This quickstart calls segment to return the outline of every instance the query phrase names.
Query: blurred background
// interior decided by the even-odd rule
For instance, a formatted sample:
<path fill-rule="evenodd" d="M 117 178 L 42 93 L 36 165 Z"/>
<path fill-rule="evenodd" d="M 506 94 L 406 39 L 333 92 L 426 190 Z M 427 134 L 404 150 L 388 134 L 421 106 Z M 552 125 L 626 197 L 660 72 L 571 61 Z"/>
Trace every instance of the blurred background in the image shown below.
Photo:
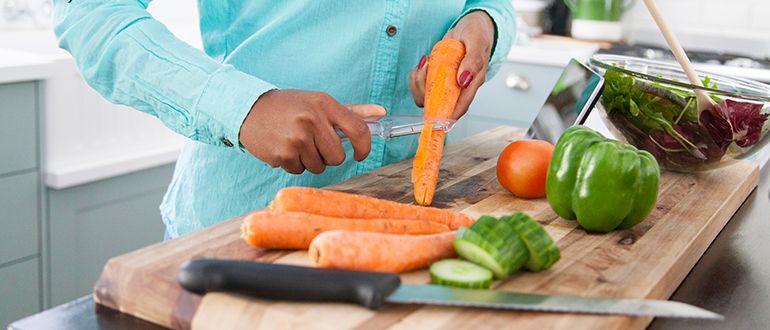
<path fill-rule="evenodd" d="M 159 121 L 142 113 L 108 103 L 88 87 L 79 76 L 70 55 L 59 49 L 51 29 L 50 0 L 0 0 L 0 227 L 0 327 L 29 314 L 89 294 L 107 258 L 162 240 L 163 227 L 157 209 L 167 185 L 183 138 L 165 129 Z M 498 74 L 481 89 L 472 108 L 451 135 L 452 142 L 499 125 L 529 126 L 571 57 L 584 61 L 597 52 L 623 54 L 672 61 L 661 36 L 643 5 L 637 1 L 607 0 L 513 0 L 519 16 L 518 39 Z M 708 70 L 770 83 L 770 0 L 657 0 L 697 66 Z M 150 6 L 150 12 L 181 39 L 200 48 L 196 3 L 192 0 L 156 0 Z"/>

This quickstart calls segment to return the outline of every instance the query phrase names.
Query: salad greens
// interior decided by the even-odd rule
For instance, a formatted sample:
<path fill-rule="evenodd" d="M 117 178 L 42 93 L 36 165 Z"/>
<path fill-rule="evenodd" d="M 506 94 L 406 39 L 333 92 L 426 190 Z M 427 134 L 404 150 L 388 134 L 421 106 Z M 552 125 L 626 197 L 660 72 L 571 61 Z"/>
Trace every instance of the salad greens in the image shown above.
<path fill-rule="evenodd" d="M 685 170 L 720 161 L 732 144 L 746 148 L 759 142 L 768 113 L 762 113 L 763 104 L 759 103 L 740 102 L 729 99 L 723 100 L 711 94 L 717 105 L 698 114 L 696 97 L 692 91 L 662 84 L 644 81 L 614 70 L 606 70 L 605 75 L 605 87 L 601 100 L 610 120 L 617 129 L 621 131 L 631 144 L 650 151 L 665 168 Z M 719 87 L 707 76 L 703 82 L 704 86 L 715 89 Z"/>

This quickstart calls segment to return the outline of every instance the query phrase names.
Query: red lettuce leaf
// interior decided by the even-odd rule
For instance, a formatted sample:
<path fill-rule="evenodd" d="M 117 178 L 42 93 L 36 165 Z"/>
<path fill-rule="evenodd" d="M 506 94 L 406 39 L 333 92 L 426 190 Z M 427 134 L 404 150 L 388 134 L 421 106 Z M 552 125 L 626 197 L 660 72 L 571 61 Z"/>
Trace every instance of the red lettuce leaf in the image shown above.
<path fill-rule="evenodd" d="M 760 104 L 741 102 L 735 102 L 727 99 L 724 103 L 730 109 L 725 111 L 729 114 L 730 121 L 733 127 L 734 138 L 739 146 L 743 147 L 747 147 L 755 144 L 759 141 L 762 128 L 769 115 L 760 113 L 764 105 Z"/>
<path fill-rule="evenodd" d="M 762 114 L 761 111 L 764 105 L 745 102 L 739 102 L 728 99 L 714 107 L 702 111 L 700 118 L 700 122 L 709 132 L 714 141 L 723 150 L 727 148 L 730 143 L 734 142 L 741 147 L 747 147 L 756 144 L 759 140 L 762 128 L 765 122 L 768 118 L 768 114 Z"/>

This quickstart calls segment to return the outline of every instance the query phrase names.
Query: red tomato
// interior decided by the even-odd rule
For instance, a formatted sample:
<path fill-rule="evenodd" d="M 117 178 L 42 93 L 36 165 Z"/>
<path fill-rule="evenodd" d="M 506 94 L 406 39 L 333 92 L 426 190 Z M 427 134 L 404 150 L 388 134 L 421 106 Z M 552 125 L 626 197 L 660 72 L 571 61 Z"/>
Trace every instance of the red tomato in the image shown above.
<path fill-rule="evenodd" d="M 512 142 L 501 153 L 498 160 L 496 171 L 498 180 L 501 185 L 516 196 L 524 198 L 537 198 L 545 196 L 545 186 L 547 173 L 549 165 L 554 149 L 554 145 L 546 141 L 538 140 L 521 140 Z"/>

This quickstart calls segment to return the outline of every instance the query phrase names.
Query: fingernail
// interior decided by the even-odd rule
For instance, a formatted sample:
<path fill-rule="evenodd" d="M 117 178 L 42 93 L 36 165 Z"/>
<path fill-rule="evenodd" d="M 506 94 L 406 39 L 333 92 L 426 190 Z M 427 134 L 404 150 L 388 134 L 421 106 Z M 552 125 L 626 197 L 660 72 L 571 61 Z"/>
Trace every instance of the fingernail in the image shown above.
<path fill-rule="evenodd" d="M 473 78 L 473 75 L 467 70 L 466 70 L 461 73 L 458 83 L 464 88 L 467 88 L 470 84 Z"/>
<path fill-rule="evenodd" d="M 420 60 L 417 68 L 418 68 L 419 71 L 425 64 L 427 60 L 427 56 L 425 55 L 423 55 Z"/>

